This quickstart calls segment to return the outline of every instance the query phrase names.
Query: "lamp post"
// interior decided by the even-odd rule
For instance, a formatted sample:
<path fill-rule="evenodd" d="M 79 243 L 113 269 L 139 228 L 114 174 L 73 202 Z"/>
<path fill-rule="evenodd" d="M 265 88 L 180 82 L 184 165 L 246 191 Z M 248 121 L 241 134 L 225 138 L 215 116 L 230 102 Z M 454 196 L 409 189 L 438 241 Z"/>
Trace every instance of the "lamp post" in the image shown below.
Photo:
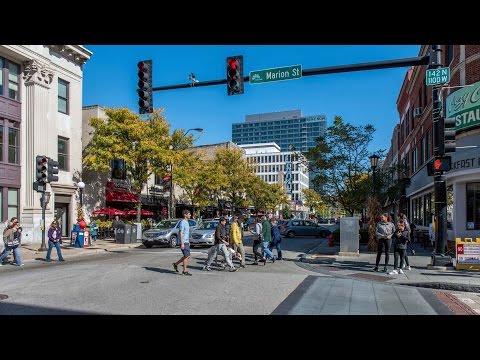
<path fill-rule="evenodd" d="M 376 170 L 378 163 L 379 156 L 375 154 L 374 154 L 369 157 L 372 170 L 373 189 L 373 194 L 375 197 L 376 193 L 376 177 L 375 179 Z"/>
<path fill-rule="evenodd" d="M 170 166 L 170 187 L 169 204 L 170 208 L 169 213 L 169 218 L 174 218 L 174 199 L 173 192 L 174 194 L 173 181 L 173 163 L 171 163 Z M 203 132 L 203 128 L 192 128 L 185 131 L 182 136 L 185 137 L 191 131 L 196 131 L 201 133 Z M 174 150 L 174 146 L 170 144 L 169 148 L 170 150 Z"/>
<path fill-rule="evenodd" d="M 77 185 L 79 189 L 80 193 L 80 207 L 83 208 L 83 190 L 85 187 L 85 183 L 82 181 L 80 181 Z"/>

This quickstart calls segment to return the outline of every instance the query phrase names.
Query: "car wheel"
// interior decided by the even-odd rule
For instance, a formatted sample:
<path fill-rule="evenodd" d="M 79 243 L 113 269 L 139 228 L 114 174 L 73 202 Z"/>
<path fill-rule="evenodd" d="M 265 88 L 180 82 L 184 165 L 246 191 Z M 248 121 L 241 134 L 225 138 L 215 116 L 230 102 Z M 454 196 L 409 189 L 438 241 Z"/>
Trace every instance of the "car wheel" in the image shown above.
<path fill-rule="evenodd" d="M 153 244 L 149 243 L 143 243 L 143 245 L 147 248 L 152 248 Z"/>
<path fill-rule="evenodd" d="M 291 231 L 290 231 L 286 233 L 287 237 L 292 238 L 296 237 L 295 236 L 295 232 Z"/>
<path fill-rule="evenodd" d="M 175 248 L 177 245 L 177 237 L 176 235 L 172 235 L 170 239 L 169 245 L 171 248 Z"/>

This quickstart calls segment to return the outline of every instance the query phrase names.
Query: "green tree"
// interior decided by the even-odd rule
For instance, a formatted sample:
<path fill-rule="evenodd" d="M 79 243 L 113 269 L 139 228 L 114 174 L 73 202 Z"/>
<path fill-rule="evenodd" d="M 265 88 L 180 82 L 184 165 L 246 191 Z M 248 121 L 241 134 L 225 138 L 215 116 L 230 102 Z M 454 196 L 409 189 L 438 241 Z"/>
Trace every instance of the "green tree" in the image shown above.
<path fill-rule="evenodd" d="M 355 212 L 360 212 L 365 205 L 370 183 L 364 180 L 370 166 L 368 159 L 368 146 L 372 139 L 375 129 L 371 124 L 355 126 L 344 122 L 340 116 L 336 116 L 332 125 L 326 129 L 325 136 L 317 138 L 316 146 L 307 153 L 311 169 L 318 172 L 313 181 L 314 187 L 324 201 L 333 206 L 337 203 L 341 205 L 349 215 L 353 216 Z"/>
<path fill-rule="evenodd" d="M 137 196 L 137 222 L 140 222 L 141 210 L 141 192 L 148 179 L 158 168 L 159 164 L 169 164 L 172 160 L 168 147 L 171 143 L 172 139 L 169 133 L 169 124 L 162 114 L 162 110 L 156 110 L 148 116 L 147 120 L 142 120 L 139 115 L 132 112 L 126 108 L 110 108 L 105 110 L 106 118 L 90 118 L 89 123 L 93 129 L 93 137 L 84 150 L 83 162 L 86 168 L 96 171 L 103 171 L 110 170 L 112 159 L 124 159 L 129 172 L 132 190 Z"/>
<path fill-rule="evenodd" d="M 308 188 L 302 190 L 303 196 L 305 200 L 307 206 L 315 210 L 315 213 L 319 214 L 325 210 L 326 210 L 326 206 L 321 197 L 314 189 L 308 189 Z"/>

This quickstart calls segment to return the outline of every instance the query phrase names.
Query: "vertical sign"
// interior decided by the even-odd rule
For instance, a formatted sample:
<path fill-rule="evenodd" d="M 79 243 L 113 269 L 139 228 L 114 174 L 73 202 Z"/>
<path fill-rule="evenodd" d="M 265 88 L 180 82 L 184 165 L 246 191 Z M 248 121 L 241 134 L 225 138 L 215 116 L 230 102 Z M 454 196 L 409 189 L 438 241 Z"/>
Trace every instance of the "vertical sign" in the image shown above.
<path fill-rule="evenodd" d="M 290 161 L 285 164 L 285 170 L 284 181 L 286 188 L 286 193 L 288 194 L 292 194 L 292 165 L 291 161 Z"/>

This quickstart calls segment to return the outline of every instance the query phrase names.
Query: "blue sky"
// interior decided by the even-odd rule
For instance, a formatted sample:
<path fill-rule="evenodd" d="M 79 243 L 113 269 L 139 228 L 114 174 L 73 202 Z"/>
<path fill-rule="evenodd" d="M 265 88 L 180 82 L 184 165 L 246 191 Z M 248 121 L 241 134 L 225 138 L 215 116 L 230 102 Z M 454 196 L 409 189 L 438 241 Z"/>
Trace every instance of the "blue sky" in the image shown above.
<path fill-rule="evenodd" d="M 196 141 L 196 145 L 215 143 L 231 140 L 231 123 L 244 122 L 246 114 L 252 114 L 299 109 L 307 116 L 322 114 L 327 115 L 327 126 L 331 125 L 334 116 L 341 115 L 345 121 L 356 125 L 370 123 L 376 127 L 375 138 L 370 145 L 370 151 L 389 148 L 393 128 L 398 121 L 396 101 L 408 67 L 335 74 L 307 76 L 300 79 L 252 85 L 245 83 L 244 95 L 227 96 L 226 85 L 159 91 L 154 92 L 154 108 L 165 108 L 164 114 L 173 129 L 202 127 L 204 131 Z M 137 97 L 137 61 L 153 59 L 153 87 L 187 83 L 189 73 L 194 72 L 199 81 L 219 80 L 225 78 L 225 68 L 226 56 L 244 55 L 244 76 L 254 70 L 300 64 L 305 69 L 346 64 L 413 57 L 417 57 L 421 45 L 338 45 L 334 46 L 312 45 L 192 45 L 84 45 L 94 54 L 84 66 L 83 105 L 98 105 L 112 107 L 126 107 L 138 112 Z"/>

